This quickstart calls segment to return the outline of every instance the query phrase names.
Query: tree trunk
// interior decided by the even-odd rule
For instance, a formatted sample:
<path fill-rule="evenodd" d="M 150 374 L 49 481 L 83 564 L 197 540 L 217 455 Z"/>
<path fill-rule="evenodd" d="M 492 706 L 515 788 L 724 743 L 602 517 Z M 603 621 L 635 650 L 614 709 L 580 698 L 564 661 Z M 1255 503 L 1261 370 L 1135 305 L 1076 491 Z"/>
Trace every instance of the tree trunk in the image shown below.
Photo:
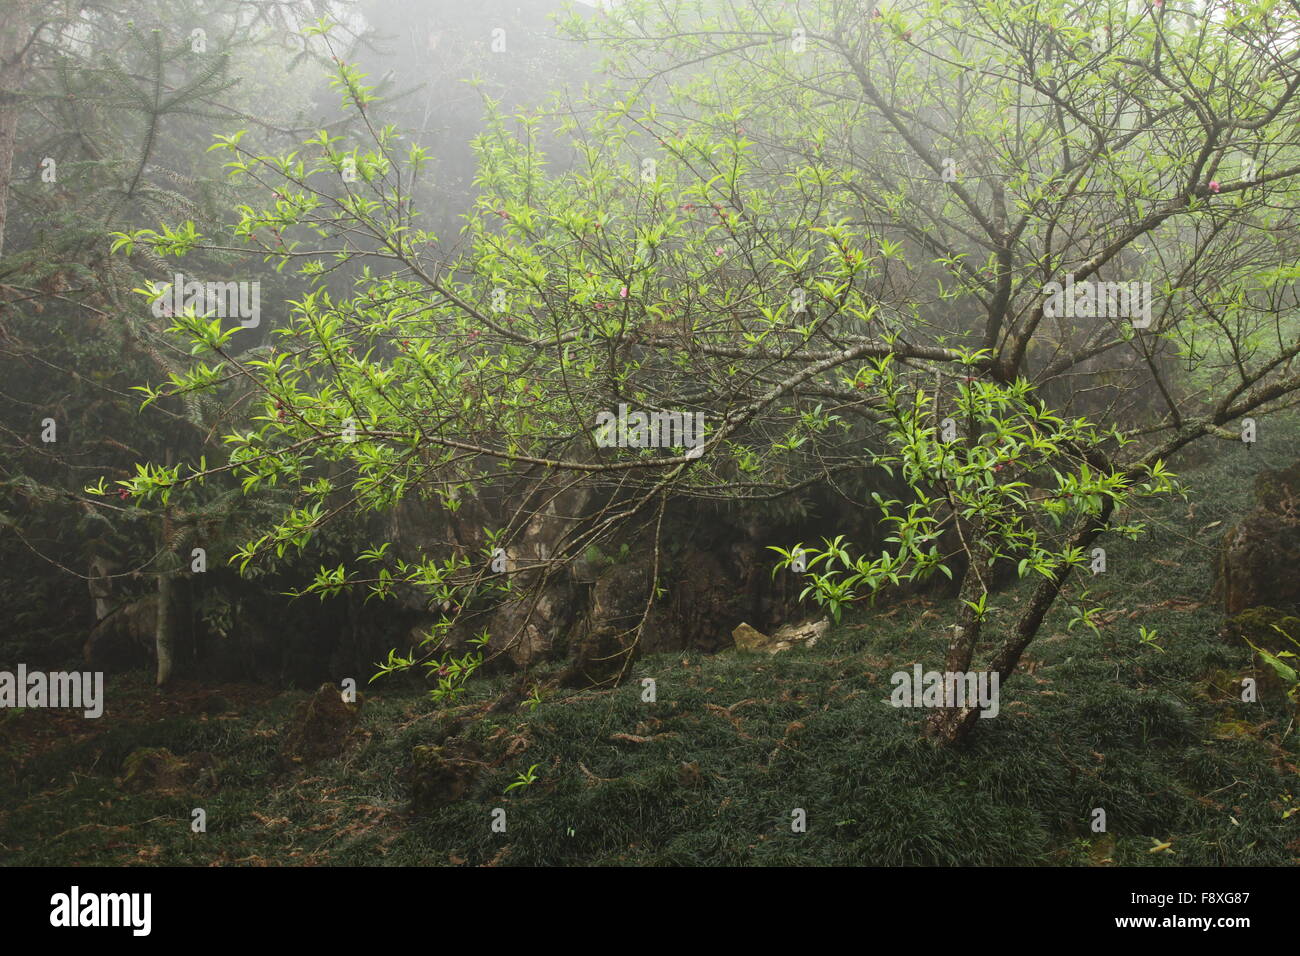
<path fill-rule="evenodd" d="M 104 620 L 112 609 L 112 585 L 110 576 L 114 565 L 106 558 L 97 554 L 90 560 L 89 567 L 88 587 L 94 606 L 94 616 L 96 624 Z"/>
<path fill-rule="evenodd" d="M 980 710 L 975 707 L 960 707 L 958 708 L 942 708 L 934 711 L 926 726 L 926 734 L 942 746 L 955 746 L 961 743 L 971 731 L 979 718 Z"/>
<path fill-rule="evenodd" d="M 1028 605 L 1018 620 L 1015 628 L 998 649 L 989 667 L 990 674 L 998 674 L 999 690 L 1014 673 L 1024 652 L 1037 635 L 1046 616 L 1068 579 L 1071 568 L 1065 565 L 1051 577 L 1045 579 L 1036 587 Z M 936 711 L 927 726 L 927 734 L 943 745 L 952 746 L 962 743 L 979 719 L 979 708 L 963 707 Z M 1108 525 L 1114 509 L 1114 499 L 1104 498 L 1100 515 L 1095 519 L 1083 521 L 1066 548 L 1086 549 L 1101 535 Z"/>
<path fill-rule="evenodd" d="M 172 675 L 175 631 L 175 616 L 172 610 L 172 582 L 175 572 L 167 568 L 158 575 L 158 602 L 155 637 L 157 661 L 156 687 L 163 687 L 168 684 Z"/>
<path fill-rule="evenodd" d="M 176 617 L 172 601 L 173 581 L 178 572 L 179 562 L 174 552 L 172 510 L 171 505 L 165 505 L 162 517 L 160 566 L 157 591 L 158 599 L 155 639 L 157 662 L 156 686 L 161 688 L 168 684 L 172 676 L 175 647 Z M 166 457 L 167 466 L 172 463 L 173 454 L 169 448 Z"/>
<path fill-rule="evenodd" d="M 0 30 L 0 255 L 4 252 L 9 190 L 13 177 L 13 167 L 22 90 L 26 82 L 30 41 L 32 0 L 11 0 L 4 14 L 4 29 Z"/>
<path fill-rule="evenodd" d="M 987 565 L 988 552 L 979 539 L 985 529 L 982 521 L 966 522 L 958 516 L 957 520 L 962 542 L 967 555 L 967 566 L 963 577 L 958 599 L 962 604 L 945 654 L 945 671 L 963 673 L 969 670 L 982 633 L 983 622 L 972 605 L 987 597 L 991 590 L 989 578 L 991 570 Z M 925 734 L 946 743 L 955 741 L 954 723 L 967 719 L 964 715 L 967 708 L 944 708 L 932 712 L 925 725 Z"/>
<path fill-rule="evenodd" d="M 982 621 L 968 604 L 963 603 L 958 622 L 954 627 L 945 660 L 945 671 L 963 673 L 969 670 L 982 630 Z M 943 708 L 934 711 L 926 722 L 925 734 L 944 743 L 954 743 L 967 731 L 956 729 L 978 715 L 976 708 Z M 982 575 L 973 570 L 975 558 L 971 557 L 972 568 L 968 570 L 964 580 L 959 599 L 963 601 L 977 601 L 981 594 L 986 594 Z"/>

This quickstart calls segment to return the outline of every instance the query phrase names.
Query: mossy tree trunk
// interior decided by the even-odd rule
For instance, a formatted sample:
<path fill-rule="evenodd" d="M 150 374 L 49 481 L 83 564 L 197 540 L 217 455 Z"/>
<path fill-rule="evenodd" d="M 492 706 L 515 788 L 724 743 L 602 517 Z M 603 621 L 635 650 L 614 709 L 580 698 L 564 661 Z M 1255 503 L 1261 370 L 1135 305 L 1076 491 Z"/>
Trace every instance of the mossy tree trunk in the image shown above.
<path fill-rule="evenodd" d="M 173 517 L 171 504 L 164 506 L 162 518 L 161 543 L 157 589 L 158 603 L 156 621 L 155 643 L 157 663 L 156 686 L 162 688 L 170 682 L 173 672 L 175 645 L 176 615 L 173 606 L 173 584 L 179 568 L 179 562 L 174 550 Z M 169 466 L 172 462 L 172 455 L 169 450 L 166 461 Z"/>
<path fill-rule="evenodd" d="M 0 29 L 0 253 L 3 253 L 7 219 L 9 189 L 13 176 L 13 164 L 22 91 L 28 71 L 28 55 L 34 35 L 32 29 L 32 0 L 9 0 L 4 11 L 4 29 Z"/>
<path fill-rule="evenodd" d="M 169 683 L 172 677 L 175 636 L 175 615 L 172 609 L 172 595 L 174 570 L 162 570 L 158 577 L 158 602 L 156 635 L 155 639 L 157 660 L 156 686 L 163 687 Z"/>

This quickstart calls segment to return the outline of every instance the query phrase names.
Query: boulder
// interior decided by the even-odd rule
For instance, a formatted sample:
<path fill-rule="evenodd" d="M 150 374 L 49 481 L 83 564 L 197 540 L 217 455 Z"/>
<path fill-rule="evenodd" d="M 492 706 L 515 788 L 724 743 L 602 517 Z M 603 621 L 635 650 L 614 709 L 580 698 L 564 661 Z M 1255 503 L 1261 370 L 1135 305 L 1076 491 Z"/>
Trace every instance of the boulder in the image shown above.
<path fill-rule="evenodd" d="M 794 604 L 788 578 L 776 581 L 771 576 L 771 553 L 746 539 L 732 542 L 715 542 L 707 548 L 691 549 L 663 576 L 671 585 L 652 608 L 639 650 L 646 654 L 697 650 L 715 653 L 731 645 L 726 636 L 736 620 L 758 620 L 765 625 L 774 626 L 783 622 Z"/>
<path fill-rule="evenodd" d="M 1260 606 L 1288 610 L 1300 609 L 1300 465 L 1299 461 L 1287 469 L 1261 472 L 1255 480 L 1256 506 L 1246 517 L 1226 533 L 1220 558 L 1216 591 L 1223 601 L 1226 613 L 1232 615 Z"/>
<path fill-rule="evenodd" d="M 626 674 L 630 657 L 635 651 L 633 644 L 637 623 L 647 606 L 653 571 L 653 556 L 638 548 L 602 570 L 592 588 L 587 612 L 576 628 L 568 648 L 571 663 L 560 679 L 562 686 L 580 688 L 613 683 Z"/>
<path fill-rule="evenodd" d="M 748 624 L 743 622 L 733 630 L 732 635 L 736 648 L 743 651 L 776 654 L 796 646 L 813 647 L 829 628 L 830 624 L 829 619 L 823 617 L 821 620 L 799 624 L 787 624 L 778 629 L 769 637 Z"/>
<path fill-rule="evenodd" d="M 412 810 L 417 813 L 431 811 L 450 804 L 464 797 L 476 780 L 484 764 L 477 757 L 477 753 L 463 748 L 457 749 L 448 744 L 443 746 L 421 745 L 413 748 L 409 765 L 410 786 Z"/>
<path fill-rule="evenodd" d="M 344 702 L 340 689 L 331 684 L 323 683 L 311 698 L 300 704 L 283 736 L 280 756 L 283 763 L 310 765 L 320 760 L 339 756 L 345 749 L 359 722 L 363 698 L 358 694 L 356 703 Z"/>
<path fill-rule="evenodd" d="M 123 764 L 123 775 L 115 781 L 122 790 L 133 793 L 150 793 L 161 796 L 176 796 L 206 788 L 216 788 L 215 762 L 210 753 L 198 752 L 181 758 L 166 748 L 138 748 L 128 755 Z"/>
<path fill-rule="evenodd" d="M 1281 651 L 1296 651 L 1290 639 L 1300 641 L 1300 617 L 1266 606 L 1250 608 L 1229 618 L 1225 623 L 1223 635 L 1230 639 L 1250 644 L 1275 654 Z"/>

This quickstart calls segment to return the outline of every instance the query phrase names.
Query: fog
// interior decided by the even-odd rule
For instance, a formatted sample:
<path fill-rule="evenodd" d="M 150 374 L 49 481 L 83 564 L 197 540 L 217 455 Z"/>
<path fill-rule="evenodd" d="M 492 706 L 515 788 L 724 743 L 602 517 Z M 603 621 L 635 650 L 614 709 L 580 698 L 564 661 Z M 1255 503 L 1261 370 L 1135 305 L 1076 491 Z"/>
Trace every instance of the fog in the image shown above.
<path fill-rule="evenodd" d="M 0 725 L 0 852 L 22 865 L 381 865 L 547 865 L 1278 865 L 1295 862 L 1296 654 L 1300 649 L 1295 408 L 1300 395 L 1300 5 L 1294 0 L 595 0 L 2 0 L 0 39 Z"/>

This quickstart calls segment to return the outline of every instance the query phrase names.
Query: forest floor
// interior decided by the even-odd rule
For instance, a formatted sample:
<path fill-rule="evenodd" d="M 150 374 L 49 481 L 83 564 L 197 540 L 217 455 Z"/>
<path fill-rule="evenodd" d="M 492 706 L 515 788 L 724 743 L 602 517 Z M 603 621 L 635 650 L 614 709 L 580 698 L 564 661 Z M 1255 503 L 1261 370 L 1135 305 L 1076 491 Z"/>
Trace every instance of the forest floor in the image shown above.
<path fill-rule="evenodd" d="M 1137 543 L 1107 539 L 1108 571 L 1091 579 L 1088 604 L 1108 607 L 1101 636 L 1070 624 L 1069 608 L 1054 608 L 1019 675 L 1002 686 L 1000 717 L 979 722 L 968 747 L 939 751 L 920 736 L 921 711 L 888 707 L 892 672 L 938 668 L 954 602 L 924 599 L 850 614 L 815 646 L 778 654 L 672 654 L 641 659 L 625 685 L 608 691 L 543 691 L 540 702 L 489 708 L 516 680 L 484 679 L 452 709 L 437 708 L 417 689 L 369 685 L 358 728 L 343 755 L 305 767 L 278 758 L 284 731 L 307 694 L 250 686 L 179 685 L 160 696 L 143 673 L 109 680 L 105 716 L 95 721 L 49 710 L 0 713 L 0 864 L 338 865 L 779 864 L 1277 865 L 1300 862 L 1300 728 L 1277 679 L 1246 648 L 1221 638 L 1223 616 L 1211 597 L 1213 560 L 1223 533 L 1250 504 L 1250 477 L 1260 466 L 1290 463 L 1235 450 L 1187 476 L 1195 506 L 1176 499 L 1141 516 L 1150 532 Z M 127 759 L 144 748 L 168 748 L 175 769 L 140 786 Z M 1258 679 L 1260 701 L 1241 702 L 1240 680 Z M 1107 833 L 1090 830 L 1095 808 L 1105 809 Z M 642 677 L 655 678 L 656 701 L 643 701 Z M 206 813 L 206 833 L 190 828 L 195 807 Z M 806 811 L 806 833 L 791 830 L 794 810 Z M 1139 641 L 1139 626 L 1157 631 L 1156 648 Z M 1005 603 L 1025 599 L 1020 585 L 1000 596 Z M 495 809 L 504 809 L 505 832 L 492 828 Z M 505 791 L 533 767 L 534 782 Z"/>

